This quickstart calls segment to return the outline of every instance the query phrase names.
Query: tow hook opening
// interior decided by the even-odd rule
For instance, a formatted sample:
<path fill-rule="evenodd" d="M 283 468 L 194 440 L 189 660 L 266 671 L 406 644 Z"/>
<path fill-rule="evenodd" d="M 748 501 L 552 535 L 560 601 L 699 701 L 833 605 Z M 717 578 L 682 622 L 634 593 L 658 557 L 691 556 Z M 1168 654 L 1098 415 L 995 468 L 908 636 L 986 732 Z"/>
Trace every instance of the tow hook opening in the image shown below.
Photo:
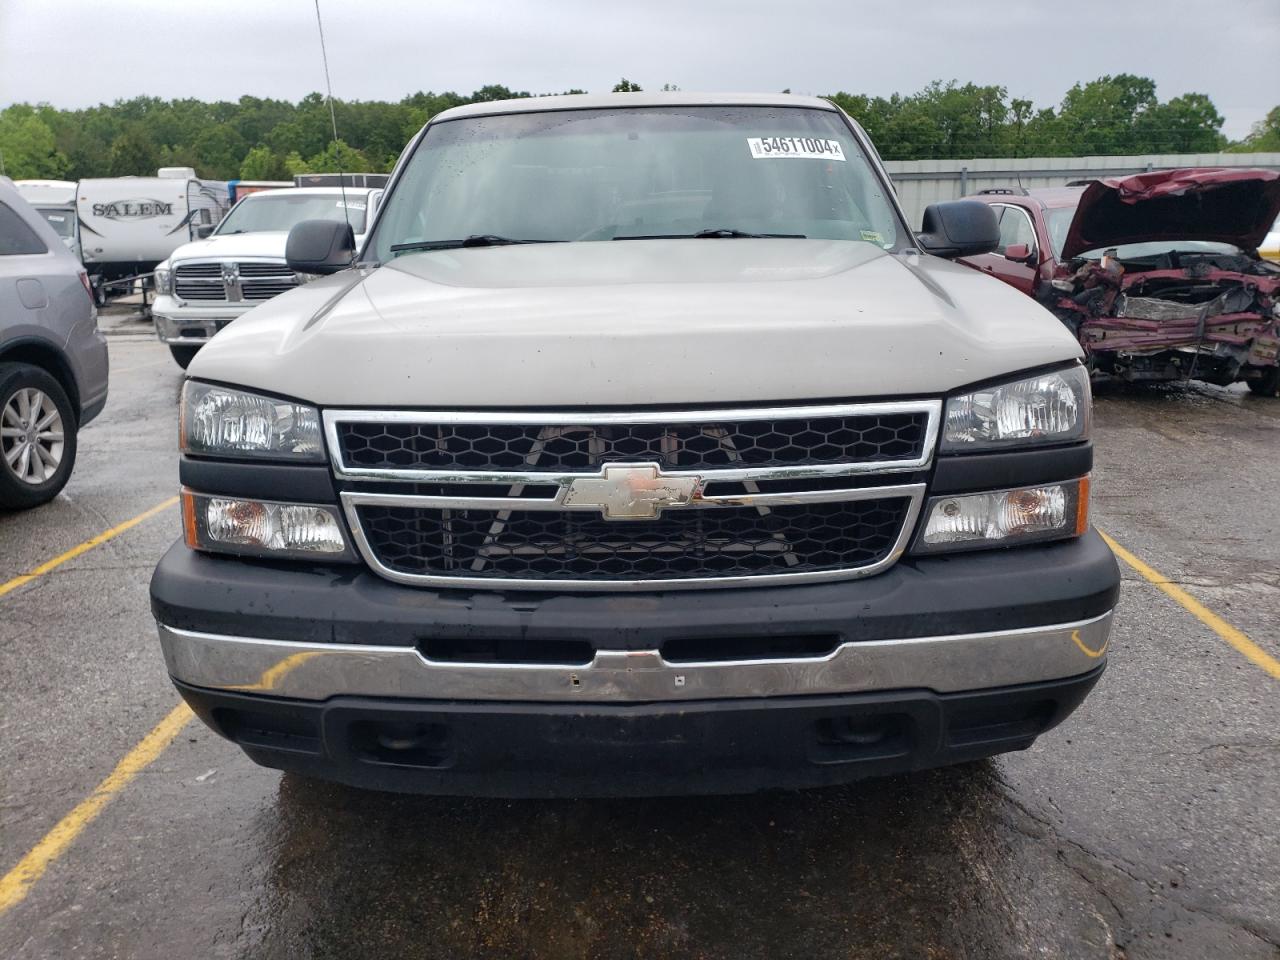
<path fill-rule="evenodd" d="M 844 763 L 872 760 L 904 755 L 912 749 L 915 740 L 916 726 L 911 717 L 905 714 L 869 715 L 852 714 L 826 717 L 817 720 L 815 726 L 816 741 L 811 758 L 817 763 Z"/>
<path fill-rule="evenodd" d="M 447 766 L 451 758 L 448 726 L 437 723 L 415 723 L 370 720 L 354 722 L 348 729 L 349 746 L 353 754 L 362 762 L 373 764 L 433 768 Z"/>

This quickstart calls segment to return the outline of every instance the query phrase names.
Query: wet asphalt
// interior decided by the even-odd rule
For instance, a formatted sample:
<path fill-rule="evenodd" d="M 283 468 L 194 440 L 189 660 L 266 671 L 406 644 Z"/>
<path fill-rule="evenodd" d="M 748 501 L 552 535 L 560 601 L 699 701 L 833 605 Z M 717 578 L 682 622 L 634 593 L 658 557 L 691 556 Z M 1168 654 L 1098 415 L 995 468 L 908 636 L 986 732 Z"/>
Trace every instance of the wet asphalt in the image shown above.
<path fill-rule="evenodd" d="M 195 721 L 92 822 L 19 904 L 0 917 L 0 958 L 667 958 L 1247 958 L 1280 957 L 1280 684 L 1127 567 L 1108 672 L 1078 713 L 1027 751 L 964 767 L 813 792 L 667 800 L 520 802 L 404 797 L 311 783 L 257 767 Z M 146 599 L 150 568 L 179 532 L 175 507 L 0 599 L 0 872 L 10 870 L 178 702 L 163 668 Z M 1096 405 L 1094 519 L 1101 528 L 1276 656 L 1280 656 L 1280 401 L 1256 400 L 1237 390 L 1194 386 L 1146 390 L 1101 388 Z M 111 318 L 112 394 L 105 414 L 84 432 L 74 478 L 56 502 L 29 513 L 0 515 L 0 584 L 176 493 L 176 402 L 182 374 L 143 324 Z"/>

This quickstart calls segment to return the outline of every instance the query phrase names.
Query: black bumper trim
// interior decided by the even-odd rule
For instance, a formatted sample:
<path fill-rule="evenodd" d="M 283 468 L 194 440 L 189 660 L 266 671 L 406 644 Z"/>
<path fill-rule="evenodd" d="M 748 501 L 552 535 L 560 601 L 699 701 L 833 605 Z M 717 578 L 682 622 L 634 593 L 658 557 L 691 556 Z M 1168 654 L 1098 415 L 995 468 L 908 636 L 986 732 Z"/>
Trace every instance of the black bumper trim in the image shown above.
<path fill-rule="evenodd" d="M 1093 468 L 1093 446 L 1091 440 L 1071 446 L 1034 450 L 942 455 L 938 457 L 929 490 L 930 496 L 990 490 L 1057 482 L 1087 475 Z"/>
<path fill-rule="evenodd" d="M 182 485 L 196 491 L 220 496 L 252 498 L 261 500 L 337 504 L 337 496 L 328 466 L 309 466 L 290 464 L 249 463 L 205 460 L 184 456 L 179 461 L 179 478 Z"/>
<path fill-rule="evenodd" d="M 289 641 L 414 646 L 427 637 L 587 640 L 597 649 L 653 649 L 672 639 L 832 634 L 844 642 L 976 633 L 1073 622 L 1097 617 L 1116 607 L 1120 576 L 1113 554 L 1096 532 L 1079 539 L 1051 544 L 902 561 L 883 573 L 861 580 L 806 585 L 626 594 L 587 594 L 437 590 L 394 584 L 358 567 L 316 567 L 204 555 L 176 543 L 161 560 L 151 582 L 152 609 L 158 622 L 183 630 Z"/>
<path fill-rule="evenodd" d="M 207 690 L 174 682 L 183 697 L 213 730 L 239 744 L 252 759 L 263 765 L 365 788 L 449 795 L 527 797 L 643 796 L 750 792 L 763 789 L 813 787 L 973 760 L 1026 747 L 1076 709 L 1100 677 L 1104 666 L 1080 676 L 1051 682 L 941 695 L 923 689 L 832 696 L 623 705 L 500 703 L 392 700 L 340 697 L 317 703 Z"/>

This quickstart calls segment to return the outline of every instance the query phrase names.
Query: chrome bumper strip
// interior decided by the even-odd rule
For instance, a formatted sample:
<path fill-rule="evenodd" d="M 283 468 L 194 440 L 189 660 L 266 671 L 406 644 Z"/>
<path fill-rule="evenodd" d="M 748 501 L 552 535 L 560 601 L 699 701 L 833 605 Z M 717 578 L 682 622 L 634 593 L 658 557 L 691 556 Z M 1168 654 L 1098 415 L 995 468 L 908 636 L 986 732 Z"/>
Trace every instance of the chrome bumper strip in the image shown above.
<path fill-rule="evenodd" d="M 945 693 L 1047 681 L 1082 674 L 1105 661 L 1113 611 L 1098 618 L 1071 623 L 983 633 L 844 643 L 824 657 L 669 664 L 657 650 L 598 651 L 591 663 L 576 665 L 461 663 L 428 660 L 414 648 L 391 646 L 290 642 L 200 633 L 159 625 L 160 641 L 171 677 L 193 686 L 316 701 L 340 695 L 520 702 L 647 702 L 830 694 L 916 688 Z"/>

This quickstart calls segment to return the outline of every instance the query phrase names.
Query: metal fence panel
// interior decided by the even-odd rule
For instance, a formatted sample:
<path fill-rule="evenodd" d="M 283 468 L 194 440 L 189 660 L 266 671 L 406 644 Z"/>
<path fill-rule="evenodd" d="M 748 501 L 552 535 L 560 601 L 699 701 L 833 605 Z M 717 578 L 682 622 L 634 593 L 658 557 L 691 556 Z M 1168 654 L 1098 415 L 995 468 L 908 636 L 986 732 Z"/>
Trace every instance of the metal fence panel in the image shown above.
<path fill-rule="evenodd" d="M 1280 170 L 1280 153 L 1223 153 L 1213 154 L 1031 158 L 986 158 L 955 160 L 884 161 L 911 224 L 918 227 L 925 207 L 932 203 L 959 198 L 983 189 L 1021 186 L 1028 189 L 1062 186 L 1072 180 L 1101 177 L 1121 176 L 1153 170 L 1187 167 L 1257 167 Z"/>

